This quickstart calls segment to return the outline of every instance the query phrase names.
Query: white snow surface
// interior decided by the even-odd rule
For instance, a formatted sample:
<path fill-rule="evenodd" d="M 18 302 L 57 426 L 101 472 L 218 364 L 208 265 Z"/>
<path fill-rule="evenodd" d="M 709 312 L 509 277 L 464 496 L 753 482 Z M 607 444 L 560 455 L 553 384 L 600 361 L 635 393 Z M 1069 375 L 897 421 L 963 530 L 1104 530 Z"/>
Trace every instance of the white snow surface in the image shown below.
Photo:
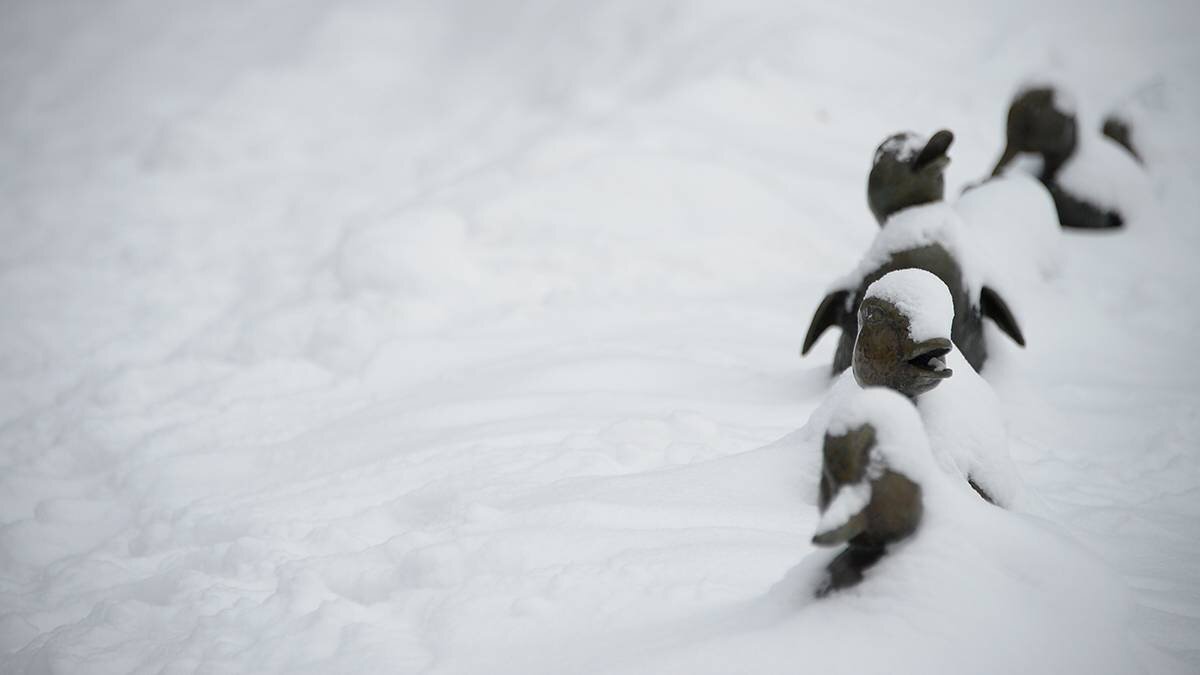
<path fill-rule="evenodd" d="M 938 338 L 950 339 L 954 313 L 953 299 L 948 288 L 940 278 L 928 271 L 914 268 L 908 268 L 890 272 L 872 283 L 865 291 L 864 298 L 876 298 L 888 302 L 909 319 L 909 337 L 917 342 Z"/>
<path fill-rule="evenodd" d="M 1143 168 L 1124 148 L 1107 137 L 1094 133 L 1082 134 L 1076 150 L 1059 171 L 1057 179 L 1062 187 L 1073 194 L 1103 208 L 1118 210 L 1125 218 L 1146 221 L 1152 214 L 1146 212 L 1153 209 L 1152 188 Z"/>
<path fill-rule="evenodd" d="M 1008 172 L 964 191 L 955 202 L 955 209 L 965 222 L 987 271 L 987 283 L 1007 291 L 1017 285 L 1017 293 L 1027 289 L 1041 290 L 1043 281 L 1051 280 L 1063 274 L 1065 259 L 1064 239 L 1052 197 L 1047 189 L 1034 177 L 1017 172 Z"/>
<path fill-rule="evenodd" d="M 1200 313 L 1197 309 L 1200 182 L 1200 22 L 1195 2 L 999 3 L 987 8 L 937 0 L 916 12 L 892 3 L 701 2 L 517 3 L 114 0 L 6 3 L 0 10 L 0 308 L 0 672 L 514 673 L 613 672 L 1194 672 L 1200 664 Z M 1019 308 L 1028 349 L 989 339 L 988 372 L 1026 491 L 1037 495 L 1037 517 L 992 508 L 963 491 L 960 509 L 929 508 L 927 528 L 880 563 L 857 590 L 810 602 L 805 586 L 833 552 L 813 549 L 817 457 L 796 455 L 806 420 L 827 394 L 831 341 L 797 361 L 792 346 L 832 276 L 856 264 L 878 230 L 865 204 L 866 157 L 894 129 L 951 128 L 957 135 L 948 188 L 985 176 L 999 151 L 1012 83 L 1051 64 L 1068 74 L 1081 102 L 1098 110 L 1149 80 L 1161 94 L 1144 119 L 1156 213 L 1113 236 L 1067 235 L 1064 272 Z"/>
<path fill-rule="evenodd" d="M 872 491 L 870 480 L 865 480 L 861 482 L 841 486 L 826 507 L 821 513 L 815 529 L 815 534 L 820 535 L 831 531 L 843 526 L 852 517 L 864 509 L 870 502 Z"/>
<path fill-rule="evenodd" d="M 999 504 L 1012 508 L 1032 508 L 1023 501 L 1021 478 L 1011 456 L 1003 406 L 988 383 L 972 367 L 955 346 L 945 358 L 946 364 L 954 373 L 932 390 L 918 397 L 916 403 L 935 457 L 952 475 L 970 477 Z"/>
<path fill-rule="evenodd" d="M 838 436 L 869 423 L 875 431 L 875 446 L 872 452 L 873 465 L 890 468 L 917 482 L 922 482 L 933 464 L 933 457 L 924 425 L 914 404 L 898 392 L 880 387 L 867 387 L 860 390 L 847 397 L 831 410 L 827 424 L 827 433 Z"/>

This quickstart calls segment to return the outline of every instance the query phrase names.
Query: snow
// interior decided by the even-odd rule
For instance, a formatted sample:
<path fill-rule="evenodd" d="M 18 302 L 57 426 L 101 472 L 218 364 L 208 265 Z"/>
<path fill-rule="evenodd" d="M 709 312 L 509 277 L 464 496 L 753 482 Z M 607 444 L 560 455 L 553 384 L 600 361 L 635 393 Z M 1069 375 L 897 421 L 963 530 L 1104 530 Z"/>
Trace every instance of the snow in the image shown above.
<path fill-rule="evenodd" d="M 708 628 L 709 641 L 697 640 L 690 650 L 668 650 L 635 672 L 729 672 L 743 667 L 755 672 L 787 672 L 801 663 L 819 663 L 835 672 L 955 672 L 1001 672 L 1014 667 L 1030 672 L 1121 672 L 1169 666 L 1130 641 L 1128 630 L 1132 601 L 1120 582 L 1104 565 L 1049 521 L 988 506 L 974 495 L 952 487 L 950 475 L 930 470 L 929 449 L 912 404 L 895 392 L 869 388 L 846 398 L 832 416 L 837 429 L 871 423 L 879 432 L 871 463 L 879 470 L 886 466 L 920 482 L 924 514 L 914 536 L 892 545 L 859 586 L 816 601 L 812 596 L 824 577 L 823 568 L 837 551 L 811 553 L 763 597 L 716 615 L 717 628 Z M 786 665 L 772 662 L 771 644 L 791 634 L 824 639 Z M 910 639 L 935 624 L 945 641 L 938 651 L 909 650 Z M 755 625 L 753 631 L 724 631 L 719 628 L 737 623 Z M 1017 646 L 994 639 L 999 634 L 1022 636 Z M 929 613 L 952 607 L 953 618 Z M 987 608 L 978 613 L 962 605 Z"/>
<path fill-rule="evenodd" d="M 893 254 L 935 243 L 941 245 L 961 266 L 963 282 L 976 299 L 985 281 L 974 243 L 960 216 L 952 205 L 946 202 L 937 202 L 904 209 L 890 216 L 852 271 L 841 277 L 833 284 L 832 289 L 857 289 L 864 279 L 878 270 L 890 260 Z"/>
<path fill-rule="evenodd" d="M 1045 508 L 1038 496 L 1025 489 L 1020 470 L 1015 464 L 1010 450 L 1011 442 L 1004 417 L 1005 408 L 988 382 L 975 371 L 956 346 L 943 358 L 953 374 L 916 399 L 916 407 L 924 426 L 924 434 L 931 448 L 934 461 L 948 475 L 955 477 L 955 485 L 964 492 L 975 494 L 965 479 L 970 477 L 1001 506 L 1044 514 Z M 826 428 L 842 429 L 837 420 L 838 411 L 848 406 L 853 407 L 862 390 L 849 369 L 839 376 L 803 428 L 780 441 L 790 443 L 805 474 L 818 476 L 822 436 Z M 948 337 L 949 329 L 944 329 L 933 337 Z M 888 276 L 908 271 L 903 269 Z"/>
<path fill-rule="evenodd" d="M 1009 453 L 1009 439 L 1003 416 L 1004 408 L 989 384 L 970 365 L 956 347 L 946 356 L 946 364 L 954 374 L 917 399 L 917 407 L 925 424 L 925 430 L 938 461 L 951 475 L 971 477 L 998 504 L 1014 508 L 1031 509 L 1022 490 L 1020 475 Z"/>
<path fill-rule="evenodd" d="M 922 150 L 928 142 L 928 139 L 913 132 L 903 132 L 889 138 L 879 146 L 874 157 L 874 163 L 878 163 L 881 157 L 890 153 L 895 154 L 898 161 L 907 162 Z"/>
<path fill-rule="evenodd" d="M 910 268 L 890 272 L 874 282 L 866 290 L 864 298 L 877 298 L 890 303 L 909 319 L 909 332 L 911 340 L 918 342 L 938 338 L 949 339 L 954 316 L 953 300 L 945 283 L 935 275 L 925 270 Z"/>
<path fill-rule="evenodd" d="M 847 523 L 849 519 L 864 509 L 870 501 L 872 492 L 870 481 L 841 486 L 821 514 L 816 526 L 815 535 L 821 535 L 841 527 Z"/>
<path fill-rule="evenodd" d="M 943 1 L 915 13 L 887 2 L 844 7 L 788 2 L 438 3 L 117 0 L 107 3 L 9 3 L 0 12 L 0 308 L 0 672 L 765 672 L 824 671 L 1189 672 L 1200 666 L 1200 442 L 1196 303 L 1200 158 L 1197 11 L 1193 2 L 1009 3 L 981 9 Z M 956 137 L 947 193 L 988 173 L 1003 143 L 1003 115 L 1016 79 L 1053 64 L 1068 72 L 1081 103 L 1098 111 L 1146 80 L 1162 80 L 1163 99 L 1145 131 L 1158 217 L 1111 236 L 1067 235 L 1064 272 L 1019 309 L 1028 349 L 989 339 L 988 372 L 1026 491 L 1038 495 L 1037 518 L 971 501 L 965 513 L 929 508 L 930 527 L 878 565 L 860 588 L 815 603 L 794 592 L 823 561 L 813 546 L 817 456 L 797 454 L 807 418 L 829 392 L 829 351 L 798 361 L 793 346 L 830 278 L 854 266 L 877 232 L 863 195 L 870 154 L 895 129 L 952 129 Z M 1115 575 L 1129 597 L 1106 593 Z"/>
<path fill-rule="evenodd" d="M 1074 154 L 1062 167 L 1057 177 L 1059 184 L 1071 193 L 1082 197 L 1102 208 L 1119 211 L 1126 218 L 1137 218 L 1143 221 L 1152 220 L 1152 189 L 1142 166 L 1122 147 L 1107 137 L 1096 134 L 1081 134 L 1081 138 Z"/>
<path fill-rule="evenodd" d="M 885 388 L 868 387 L 853 393 L 831 411 L 826 432 L 837 437 L 868 423 L 875 429 L 876 446 L 871 456 L 880 464 L 896 470 L 918 483 L 923 482 L 933 464 L 931 451 L 923 422 L 913 404 L 901 394 Z"/>
<path fill-rule="evenodd" d="M 1053 200 L 1049 192 L 1036 178 L 1011 171 L 966 190 L 955 202 L 955 209 L 966 224 L 977 249 L 987 253 L 980 256 L 988 267 L 986 274 L 989 283 L 1008 290 L 1015 285 L 1020 290 L 1042 288 L 1042 283 L 1062 275 L 1065 262 L 1064 241 Z"/>

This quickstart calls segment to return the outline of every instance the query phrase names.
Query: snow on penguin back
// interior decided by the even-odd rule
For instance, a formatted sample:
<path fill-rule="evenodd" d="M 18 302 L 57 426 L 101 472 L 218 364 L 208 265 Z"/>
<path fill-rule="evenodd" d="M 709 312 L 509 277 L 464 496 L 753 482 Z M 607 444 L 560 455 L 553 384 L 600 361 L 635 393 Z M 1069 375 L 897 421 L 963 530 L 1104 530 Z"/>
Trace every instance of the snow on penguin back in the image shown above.
<path fill-rule="evenodd" d="M 979 256 L 985 268 L 983 272 L 991 282 L 1007 292 L 1014 286 L 1038 288 L 1043 282 L 1060 276 L 1064 262 L 1061 227 L 1051 194 L 1035 177 L 1014 171 L 969 187 L 960 195 L 955 205 L 977 250 L 989 252 L 987 257 Z"/>
<path fill-rule="evenodd" d="M 942 248 L 959 269 L 965 289 L 969 295 L 976 295 L 983 284 L 982 278 L 978 273 L 977 252 L 957 211 L 948 203 L 940 201 L 909 208 L 890 215 L 885 226 L 879 232 L 854 270 L 838 281 L 835 286 L 841 288 L 854 288 L 875 274 L 900 253 L 933 246 Z"/>
<path fill-rule="evenodd" d="M 1152 188 L 1147 174 L 1128 151 L 1110 138 L 1097 134 L 1087 134 L 1080 137 L 1078 145 L 1072 158 L 1064 164 L 1057 177 L 1057 181 L 1062 190 L 1088 202 L 1108 212 L 1119 214 L 1123 222 L 1139 219 L 1152 205 Z"/>

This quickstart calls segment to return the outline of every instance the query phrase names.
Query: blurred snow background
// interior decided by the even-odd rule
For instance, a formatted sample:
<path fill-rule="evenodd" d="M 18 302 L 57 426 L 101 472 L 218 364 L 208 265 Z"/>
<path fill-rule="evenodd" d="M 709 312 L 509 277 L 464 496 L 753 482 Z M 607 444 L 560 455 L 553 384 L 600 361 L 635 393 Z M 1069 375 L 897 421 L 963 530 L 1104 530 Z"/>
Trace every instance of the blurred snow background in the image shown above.
<path fill-rule="evenodd" d="M 1200 7 L 1192 0 L 1145 3 L 856 3 L 620 1 L 600 2 L 3 1 L 0 8 L 0 670 L 7 672 L 560 672 L 636 667 L 635 652 L 682 653 L 722 632 L 754 635 L 753 620 L 697 630 L 687 622 L 707 611 L 762 596 L 807 554 L 816 514 L 784 457 L 751 452 L 802 425 L 825 392 L 832 337 L 803 362 L 795 355 L 811 312 L 830 282 L 851 268 L 876 231 L 865 202 L 865 177 L 875 145 L 894 130 L 955 130 L 949 193 L 987 173 L 1000 150 L 1007 99 L 1023 77 L 1049 72 L 1073 85 L 1087 126 L 1113 105 L 1134 108 L 1160 208 L 1116 236 L 1068 236 L 1062 277 L 1013 301 L 1031 346 L 1022 352 L 996 334 L 986 375 L 1004 402 L 1019 468 L 1049 515 L 1121 576 L 1132 592 L 1136 635 L 1193 668 L 1200 667 L 1200 410 L 1199 291 Z M 852 667 L 832 643 L 854 616 L 824 633 L 785 632 L 753 644 L 783 669 Z M 903 644 L 937 651 L 946 627 L 931 627 Z"/>

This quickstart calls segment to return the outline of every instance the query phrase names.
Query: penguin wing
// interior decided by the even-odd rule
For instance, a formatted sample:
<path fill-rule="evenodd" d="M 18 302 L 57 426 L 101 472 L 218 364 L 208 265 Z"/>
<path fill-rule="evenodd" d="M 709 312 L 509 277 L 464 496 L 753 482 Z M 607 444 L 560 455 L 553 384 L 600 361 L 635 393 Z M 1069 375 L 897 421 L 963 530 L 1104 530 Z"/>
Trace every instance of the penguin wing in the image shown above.
<path fill-rule="evenodd" d="M 851 291 L 845 290 L 832 291 L 825 296 L 814 313 L 801 350 L 801 355 L 807 354 L 826 329 L 832 326 L 840 324 L 840 318 L 845 311 L 846 301 Z"/>
<path fill-rule="evenodd" d="M 980 299 L 980 308 L 983 316 L 992 320 L 997 326 L 1020 346 L 1025 347 L 1025 341 L 1018 323 L 1005 300 L 993 289 L 985 285 L 981 290 Z"/>

